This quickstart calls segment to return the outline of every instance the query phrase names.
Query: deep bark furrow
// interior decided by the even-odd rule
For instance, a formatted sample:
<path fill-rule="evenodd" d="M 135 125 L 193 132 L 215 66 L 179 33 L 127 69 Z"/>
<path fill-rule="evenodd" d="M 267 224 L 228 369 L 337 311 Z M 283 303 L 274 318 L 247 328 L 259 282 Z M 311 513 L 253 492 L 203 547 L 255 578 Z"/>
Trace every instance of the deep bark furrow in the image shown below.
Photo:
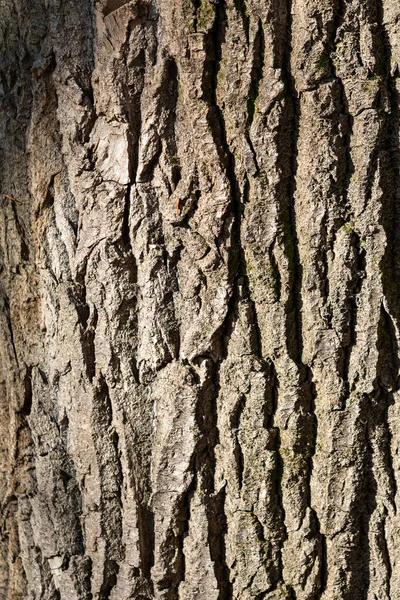
<path fill-rule="evenodd" d="M 282 64 L 285 91 L 288 97 L 287 115 L 288 129 L 286 135 L 290 137 L 289 148 L 289 155 L 285 157 L 290 166 L 290 175 L 287 193 L 287 206 L 283 205 L 282 218 L 285 228 L 284 242 L 287 255 L 291 280 L 291 289 L 287 309 L 288 319 L 293 318 L 293 333 L 289 321 L 286 335 L 288 340 L 294 339 L 294 348 L 289 347 L 289 352 L 295 362 L 301 362 L 302 354 L 302 330 L 301 309 L 302 301 L 301 296 L 302 274 L 302 268 L 299 258 L 296 222 L 295 196 L 296 192 L 296 178 L 298 158 L 298 146 L 300 114 L 300 103 L 292 73 L 291 60 L 292 28 L 292 0 L 287 0 L 287 21 L 286 48 Z"/>
<path fill-rule="evenodd" d="M 116 585 L 119 568 L 119 562 L 124 560 L 124 548 L 122 543 L 122 506 L 121 499 L 122 473 L 119 458 L 118 437 L 113 427 L 113 420 L 111 404 L 107 383 L 104 379 L 100 378 L 94 402 L 93 417 L 93 430 L 95 437 L 94 442 L 99 463 L 100 479 L 108 483 L 101 486 L 102 499 L 100 505 L 97 509 L 101 511 L 101 536 L 104 541 L 104 560 L 103 579 L 99 593 L 99 599 L 108 600 L 112 589 Z"/>

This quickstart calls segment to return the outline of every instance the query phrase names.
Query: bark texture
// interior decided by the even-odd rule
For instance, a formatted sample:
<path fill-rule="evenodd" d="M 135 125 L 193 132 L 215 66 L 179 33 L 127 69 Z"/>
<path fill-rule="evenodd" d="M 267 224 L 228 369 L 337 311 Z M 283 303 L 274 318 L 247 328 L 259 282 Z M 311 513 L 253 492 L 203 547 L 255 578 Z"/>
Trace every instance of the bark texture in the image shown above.
<path fill-rule="evenodd" d="M 0 598 L 6 600 L 285 600 L 397 600 L 400 596 L 399 480 L 400 476 L 400 213 L 399 132 L 400 4 L 395 0 L 0 0 L 0 503 Z"/>

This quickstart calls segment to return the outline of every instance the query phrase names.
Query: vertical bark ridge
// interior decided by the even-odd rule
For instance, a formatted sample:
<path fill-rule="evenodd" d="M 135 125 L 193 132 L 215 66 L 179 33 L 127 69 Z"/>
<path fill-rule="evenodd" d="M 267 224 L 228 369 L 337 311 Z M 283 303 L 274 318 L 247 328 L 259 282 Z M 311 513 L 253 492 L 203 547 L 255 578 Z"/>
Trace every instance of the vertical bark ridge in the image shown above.
<path fill-rule="evenodd" d="M 237 179 L 235 161 L 228 144 L 226 130 L 224 123 L 223 111 L 218 107 L 224 135 L 224 141 L 222 145 L 228 158 L 228 172 L 233 196 L 235 220 L 234 225 L 234 231 L 237 237 L 235 246 L 239 261 L 237 272 L 236 288 L 233 294 L 233 309 L 236 316 L 241 306 L 245 309 L 248 318 L 250 350 L 263 361 L 262 339 L 257 314 L 256 304 L 252 297 L 247 268 L 247 264 L 242 242 L 242 230 L 243 206 L 246 201 L 247 179 L 241 186 Z M 247 101 L 247 121 L 245 125 L 245 135 L 254 158 L 255 168 L 252 177 L 258 174 L 257 158 L 248 133 L 253 122 L 255 106 L 258 96 L 259 85 L 262 79 L 263 65 L 264 39 L 262 23 L 259 18 L 253 44 L 254 56 Z M 275 515 L 276 521 L 271 529 L 269 522 L 262 524 L 254 512 L 258 542 L 266 543 L 265 535 L 269 536 L 274 535 L 270 529 L 280 532 L 281 526 L 279 520 L 281 516 L 278 508 Z M 276 586 L 282 575 L 279 558 L 273 555 L 265 558 L 267 570 L 267 577 L 271 578 L 272 588 Z M 244 462 L 240 443 L 236 433 L 235 452 L 237 457 L 239 470 L 238 477 L 239 492 L 243 488 Z M 241 398 L 237 404 L 231 419 L 231 424 L 239 430 L 241 417 L 246 406 L 245 400 Z M 278 454 L 279 442 L 272 442 L 278 439 L 276 433 L 271 430 L 271 450 L 274 454 Z M 256 589 L 258 574 L 254 573 L 247 585 Z M 265 404 L 262 410 L 262 419 L 265 420 L 265 412 L 269 410 L 270 401 L 265 398 Z M 220 19 L 225 25 L 224 32 L 227 26 L 227 14 L 220 10 Z M 277 544 L 276 552 L 279 553 L 279 542 L 272 537 L 272 549 Z M 267 379 L 274 376 L 268 374 L 269 369 L 264 367 Z M 279 493 L 275 488 L 273 498 L 278 498 Z M 220 44 L 224 44 L 225 40 L 223 35 Z M 278 467 L 273 467 L 274 471 L 279 471 Z M 280 570 L 280 575 L 274 572 Z M 233 332 L 236 327 L 233 323 Z M 219 61 L 223 60 L 220 55 Z M 279 538 L 281 534 L 276 534 Z"/>

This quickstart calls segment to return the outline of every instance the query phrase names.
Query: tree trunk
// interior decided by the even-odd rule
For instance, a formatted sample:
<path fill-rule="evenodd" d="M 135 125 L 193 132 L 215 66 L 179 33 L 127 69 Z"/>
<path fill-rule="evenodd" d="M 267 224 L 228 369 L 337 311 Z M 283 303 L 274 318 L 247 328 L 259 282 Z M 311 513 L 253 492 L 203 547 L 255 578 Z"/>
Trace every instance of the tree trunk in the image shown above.
<path fill-rule="evenodd" d="M 400 596 L 400 518 L 397 514 L 400 472 L 400 176 L 399 131 L 400 5 L 395 0 L 0 0 L 0 271 L 0 502 L 0 600 L 250 600 L 397 600 Z"/>

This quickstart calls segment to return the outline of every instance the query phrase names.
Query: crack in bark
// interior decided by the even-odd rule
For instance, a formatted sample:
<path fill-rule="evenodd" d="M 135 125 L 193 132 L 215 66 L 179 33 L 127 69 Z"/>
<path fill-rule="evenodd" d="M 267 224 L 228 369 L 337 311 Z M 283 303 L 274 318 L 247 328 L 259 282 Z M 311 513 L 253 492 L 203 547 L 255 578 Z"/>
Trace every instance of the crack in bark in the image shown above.
<path fill-rule="evenodd" d="M 356 346 L 357 338 L 357 322 L 358 300 L 360 296 L 366 265 L 366 252 L 361 246 L 360 235 L 354 231 L 351 237 L 351 247 L 353 251 L 353 256 L 352 267 L 353 275 L 350 292 L 348 298 L 349 308 L 348 331 L 348 341 L 343 351 L 343 363 L 341 375 L 346 387 L 346 395 L 343 401 L 343 407 L 345 407 L 351 392 L 349 378 L 349 372 L 351 353 Z"/>
<path fill-rule="evenodd" d="M 201 395 L 202 401 L 198 406 L 198 411 L 197 422 L 203 437 L 203 445 L 202 456 L 197 454 L 196 467 L 202 474 L 202 485 L 206 499 L 206 508 L 208 524 L 208 539 L 211 559 L 214 564 L 214 571 L 219 592 L 218 600 L 230 600 L 232 596 L 232 588 L 229 575 L 230 571 L 226 562 L 225 549 L 226 519 L 224 511 L 225 499 L 225 489 L 215 494 L 215 448 L 219 441 L 219 433 L 217 427 L 217 400 L 220 390 L 220 363 L 211 366 L 208 379 L 203 386 Z"/>
<path fill-rule="evenodd" d="M 100 589 L 99 598 L 103 600 L 108 600 L 112 590 L 116 585 L 120 562 L 123 561 L 125 550 L 122 541 L 122 503 L 121 498 L 123 478 L 118 446 L 118 436 L 113 426 L 113 418 L 111 401 L 109 394 L 108 386 L 104 378 L 101 374 L 98 379 L 97 388 L 92 410 L 93 438 L 99 467 L 102 495 L 99 509 L 101 513 L 102 535 L 106 543 L 103 582 Z"/>
<path fill-rule="evenodd" d="M 287 322 L 286 320 L 288 351 L 290 356 L 297 363 L 301 362 L 302 347 L 301 302 L 302 268 L 299 258 L 295 208 L 296 180 L 298 152 L 299 123 L 300 119 L 300 106 L 299 99 L 292 73 L 291 65 L 292 19 L 291 15 L 292 5 L 292 0 L 286 0 L 286 6 L 287 22 L 286 47 L 282 61 L 282 77 L 287 96 L 287 104 L 284 127 L 282 133 L 284 144 L 286 136 L 290 137 L 290 156 L 287 161 L 290 165 L 290 175 L 288 184 L 284 183 L 284 196 L 287 200 L 280 204 L 281 217 L 284 227 L 284 235 L 283 239 L 290 271 L 290 294 L 287 304 Z M 282 164 L 282 172 L 286 171 L 286 164 Z M 283 161 L 287 157 L 282 157 Z"/>

